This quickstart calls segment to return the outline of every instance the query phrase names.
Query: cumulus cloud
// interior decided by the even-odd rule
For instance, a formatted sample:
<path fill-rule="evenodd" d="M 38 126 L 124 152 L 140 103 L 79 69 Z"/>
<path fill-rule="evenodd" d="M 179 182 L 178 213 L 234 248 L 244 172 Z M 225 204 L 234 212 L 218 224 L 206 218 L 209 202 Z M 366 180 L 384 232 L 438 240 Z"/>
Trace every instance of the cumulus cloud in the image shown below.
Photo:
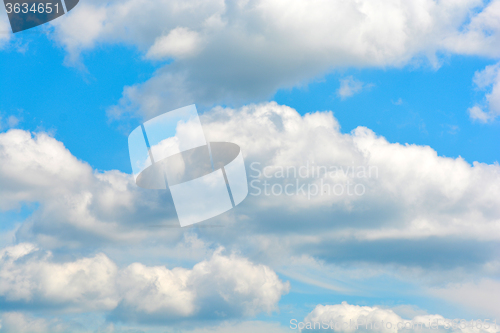
<path fill-rule="evenodd" d="M 282 295 L 288 292 L 289 284 L 282 282 L 270 268 L 262 265 L 256 265 L 243 258 L 232 255 L 228 257 L 221 255 L 220 251 L 216 251 L 210 260 L 196 264 L 191 270 L 180 268 L 168 269 L 164 267 L 147 267 L 141 264 L 132 264 L 123 271 L 119 280 L 120 289 L 123 290 L 123 299 L 113 317 L 122 318 L 134 318 L 139 321 L 164 321 L 170 319 L 180 319 L 196 317 L 225 319 L 246 316 L 253 316 L 261 312 L 271 313 L 277 309 L 276 305 Z"/>
<path fill-rule="evenodd" d="M 485 96 L 485 100 L 483 104 L 475 105 L 469 109 L 469 114 L 471 119 L 486 123 L 495 120 L 500 114 L 500 63 L 496 63 L 498 64 L 487 66 L 484 70 L 476 72 L 473 80 L 478 89 L 488 91 Z"/>
<path fill-rule="evenodd" d="M 240 206 L 215 220 L 227 227 L 217 231 L 209 229 L 198 230 L 199 239 L 208 244 L 218 244 L 252 253 L 270 264 L 293 255 L 305 254 L 333 263 L 362 261 L 383 264 L 397 263 L 413 267 L 437 267 L 447 269 L 473 265 L 478 269 L 494 259 L 493 250 L 500 234 L 500 167 L 496 164 L 468 163 L 461 158 L 441 158 L 431 147 L 391 143 L 362 126 L 347 134 L 341 133 L 339 125 L 331 112 L 318 112 L 302 116 L 292 109 L 272 102 L 235 109 L 218 107 L 201 116 L 208 140 L 235 142 L 243 148 L 250 184 L 248 197 Z M 23 223 L 16 235 L 19 241 L 37 241 L 50 248 L 107 241 L 118 242 L 139 242 L 148 238 L 169 240 L 173 245 L 183 241 L 181 229 L 149 227 L 156 225 L 177 225 L 174 208 L 167 191 L 149 191 L 138 189 L 129 175 L 115 171 L 94 173 L 89 166 L 73 157 L 60 143 L 44 134 L 32 135 L 24 131 L 12 130 L 0 135 L 0 178 L 5 185 L 0 190 L 2 209 L 11 209 L 26 201 L 40 203 L 40 207 Z M 206 246 L 197 247 L 202 254 Z"/>
<path fill-rule="evenodd" d="M 191 319 L 223 319 L 253 316 L 262 312 L 270 313 L 277 310 L 277 304 L 283 294 L 288 292 L 289 284 L 281 281 L 273 270 L 263 265 L 257 265 L 244 258 L 234 255 L 224 256 L 221 249 L 215 252 L 210 258 L 195 265 L 192 269 L 178 268 L 168 269 L 163 266 L 147 266 L 140 263 L 133 263 L 119 270 L 115 263 L 102 253 L 90 258 L 84 258 L 71 262 L 57 263 L 52 260 L 50 252 L 38 251 L 34 245 L 27 243 L 17 245 L 0 250 L 0 296 L 5 304 L 27 304 L 62 309 L 75 312 L 102 311 L 112 311 L 111 318 L 123 321 L 161 321 Z"/>
<path fill-rule="evenodd" d="M 346 302 L 340 304 L 330 305 L 319 305 L 300 322 L 301 328 L 305 331 L 331 331 L 340 332 L 371 331 L 372 330 L 385 333 L 405 331 L 406 332 L 431 331 L 470 332 L 474 331 L 484 333 L 492 333 L 500 331 L 500 329 L 494 325 L 489 325 L 489 328 L 479 327 L 473 329 L 469 327 L 459 327 L 460 322 L 455 322 L 440 315 L 418 315 L 409 319 L 404 319 L 397 314 L 391 309 L 374 306 L 375 307 L 365 306 L 351 305 Z M 298 328 L 299 322 L 295 321 L 293 324 Z"/>
<path fill-rule="evenodd" d="M 5 333 L 34 333 L 65 332 L 71 331 L 72 332 L 80 332 L 81 330 L 62 321 L 55 319 L 49 320 L 42 318 L 38 318 L 19 312 L 5 312 L 0 315 L 0 332 Z"/>
<path fill-rule="evenodd" d="M 62 264 L 51 262 L 51 253 L 36 253 L 36 247 L 31 244 L 23 243 L 16 246 L 4 248 L 0 252 L 0 296 L 7 302 L 33 304 L 39 305 L 64 307 L 66 311 L 83 311 L 108 310 L 117 306 L 117 299 L 114 286 L 117 269 L 116 265 L 103 254 L 99 254 L 94 257 L 81 259 L 76 261 Z"/>
<path fill-rule="evenodd" d="M 444 287 L 429 289 L 430 294 L 438 296 L 456 304 L 459 304 L 466 308 L 473 308 L 477 311 L 493 316 L 500 316 L 500 281 L 489 278 L 484 278 L 477 281 L 472 281 L 460 283 L 451 283 Z M 496 262 L 497 267 L 500 263 Z"/>
<path fill-rule="evenodd" d="M 18 209 L 24 203 L 37 203 L 32 214 L 17 228 L 17 242 L 36 242 L 58 254 L 62 250 L 78 254 L 83 244 L 89 249 L 99 246 L 119 246 L 127 255 L 108 249 L 129 266 L 115 273 L 124 278 L 114 285 L 120 298 L 105 298 L 106 293 L 90 293 L 98 298 L 88 304 L 112 309 L 113 318 L 128 316 L 140 321 L 169 319 L 167 312 L 180 318 L 224 316 L 235 317 L 270 311 L 287 287 L 278 283 L 272 272 L 241 259 L 216 255 L 206 263 L 194 265 L 192 269 L 162 267 L 161 258 L 179 256 L 183 259 L 197 262 L 219 244 L 242 253 L 252 261 L 265 264 L 306 283 L 348 294 L 353 290 L 345 282 L 381 274 L 389 274 L 397 279 L 409 279 L 428 289 L 449 283 L 461 283 L 478 277 L 495 279 L 500 272 L 495 255 L 500 233 L 500 168 L 498 164 L 468 163 L 462 159 L 440 157 L 431 147 L 391 143 L 362 126 L 345 135 L 331 112 L 318 112 L 301 116 L 294 109 L 274 103 L 265 103 L 236 109 L 217 107 L 201 116 L 207 140 L 237 142 L 245 156 L 250 194 L 240 206 L 213 220 L 224 228 L 200 228 L 183 235 L 186 229 L 161 227 L 178 226 L 175 211 L 167 191 L 147 191 L 136 187 L 131 176 L 117 171 L 98 172 L 72 155 L 61 143 L 46 134 L 14 130 L 0 134 L 0 201 L 2 210 Z M 52 302 L 70 302 L 56 289 L 52 290 L 22 287 L 23 280 L 30 286 L 43 286 L 29 279 L 17 280 L 13 272 L 36 273 L 41 276 L 52 269 L 69 281 L 80 267 L 111 267 L 107 257 L 100 255 L 56 266 L 40 252 L 27 248 L 24 253 L 18 247 L 24 262 L 40 262 L 36 269 L 18 264 L 12 251 L 4 255 L 6 274 L 3 297 L 21 301 L 51 298 Z M 232 276 L 225 275 L 226 266 L 239 267 Z M 313 264 L 291 259 L 306 255 Z M 68 294 L 77 299 L 86 295 L 76 290 Z M 252 281 L 258 283 L 267 296 L 261 296 Z M 156 264 L 140 263 L 146 255 Z M 304 274 L 306 267 L 313 267 L 316 274 Z M 216 313 L 210 312 L 208 304 L 217 304 Z M 327 271 L 329 279 L 317 278 Z M 113 309 L 112 299 L 118 303 Z"/>
<path fill-rule="evenodd" d="M 303 84 L 336 68 L 352 66 L 359 67 L 373 67 L 402 66 L 417 58 L 426 57 L 433 65 L 438 66 L 437 53 L 471 54 L 498 57 L 500 53 L 498 38 L 498 0 L 484 4 L 481 0 L 449 1 L 321 1 L 311 2 L 274 0 L 230 1 L 215 0 L 207 1 L 145 1 L 133 0 L 104 2 L 92 0 L 81 4 L 70 13 L 51 23 L 56 26 L 56 40 L 68 50 L 68 61 L 76 62 L 81 52 L 102 44 L 126 43 L 135 46 L 151 59 L 170 57 L 177 59 L 158 71 L 146 83 L 124 88 L 122 100 L 112 114 L 138 113 L 146 118 L 167 110 L 194 102 L 208 107 L 218 103 L 237 104 L 266 99 L 278 89 Z M 151 106 L 148 100 L 152 97 L 161 107 Z"/>

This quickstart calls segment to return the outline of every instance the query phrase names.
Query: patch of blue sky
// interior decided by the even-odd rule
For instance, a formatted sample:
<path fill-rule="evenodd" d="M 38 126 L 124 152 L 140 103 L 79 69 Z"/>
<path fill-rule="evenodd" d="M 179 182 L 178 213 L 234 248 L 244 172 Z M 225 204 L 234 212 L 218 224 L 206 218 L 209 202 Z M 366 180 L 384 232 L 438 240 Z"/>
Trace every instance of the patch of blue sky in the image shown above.
<path fill-rule="evenodd" d="M 359 126 L 365 126 L 385 137 L 390 142 L 396 142 L 431 146 L 441 156 L 456 157 L 461 156 L 470 163 L 474 161 L 493 163 L 500 160 L 500 150 L 498 146 L 500 139 L 500 124 L 498 120 L 492 123 L 484 124 L 471 121 L 466 110 L 484 99 L 484 92 L 476 90 L 472 80 L 475 72 L 496 62 L 492 60 L 474 57 L 452 56 L 437 70 L 427 67 L 412 67 L 385 69 L 353 69 L 338 71 L 312 83 L 303 88 L 283 89 L 278 91 L 273 98 L 277 103 L 292 107 L 302 114 L 319 110 L 332 110 L 340 124 L 342 132 L 347 133 Z M 337 95 L 341 80 L 350 76 L 365 83 L 366 88 L 350 97 L 342 99 Z"/>

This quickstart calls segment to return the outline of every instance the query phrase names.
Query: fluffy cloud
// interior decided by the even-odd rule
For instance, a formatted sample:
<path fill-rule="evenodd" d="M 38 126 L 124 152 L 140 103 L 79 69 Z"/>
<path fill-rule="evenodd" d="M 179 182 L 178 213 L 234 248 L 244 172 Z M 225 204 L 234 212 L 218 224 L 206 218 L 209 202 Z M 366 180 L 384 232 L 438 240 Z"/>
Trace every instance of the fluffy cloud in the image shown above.
<path fill-rule="evenodd" d="M 432 288 L 429 293 L 445 299 L 456 304 L 459 304 L 467 308 L 472 308 L 481 313 L 496 317 L 500 316 L 500 281 L 487 278 L 474 282 L 454 283 L 449 284 L 445 287 L 436 288 Z M 500 262 L 494 263 L 498 266 Z"/>
<path fill-rule="evenodd" d="M 245 156 L 250 184 L 250 195 L 240 206 L 217 219 L 227 227 L 219 230 L 201 229 L 197 231 L 198 237 L 208 245 L 219 244 L 244 251 L 246 255 L 259 254 L 259 259 L 269 263 L 296 255 L 305 254 L 331 262 L 352 262 L 399 263 L 407 266 L 449 269 L 470 265 L 481 267 L 494 259 L 493 250 L 500 234 L 500 166 L 474 162 L 472 166 L 462 159 L 441 157 L 430 147 L 390 143 L 366 128 L 360 127 L 348 134 L 341 134 L 339 125 L 331 112 L 319 112 L 302 116 L 289 107 L 269 103 L 247 106 L 240 109 L 216 108 L 201 117 L 208 140 L 234 142 L 240 145 Z M 114 171 L 98 173 L 72 156 L 60 143 L 44 134 L 32 135 L 24 131 L 12 130 L 0 135 L 0 178 L 5 185 L 0 191 L 4 209 L 14 208 L 24 201 L 40 202 L 40 206 L 17 231 L 18 241 L 39 241 L 50 248 L 87 243 L 87 247 L 100 241 L 137 242 L 146 239 L 168 239 L 173 244 L 183 240 L 181 229 L 150 227 L 156 225 L 177 225 L 173 206 L 167 191 L 150 191 L 137 189 L 130 176 Z M 205 244 L 197 249 L 204 253 Z"/>
<path fill-rule="evenodd" d="M 497 34 L 500 30 L 499 17 L 500 19 L 500 1 L 492 1 L 486 3 L 488 5 L 471 17 L 470 21 L 461 28 L 454 31 L 444 38 L 444 44 L 449 51 L 461 54 L 480 55 L 496 58 L 498 57 L 499 48 L 498 48 L 500 36 Z"/>
<path fill-rule="evenodd" d="M 485 100 L 483 104 L 476 105 L 469 109 L 470 118 L 485 123 L 495 120 L 500 114 L 500 62 L 494 65 L 488 66 L 482 71 L 475 72 L 474 82 L 478 89 L 488 91 L 485 96 Z"/>
<path fill-rule="evenodd" d="M 459 322 L 455 322 L 440 315 L 418 315 L 410 319 L 404 319 L 390 309 L 378 307 L 363 306 L 351 305 L 343 301 L 342 304 L 330 305 L 319 305 L 310 313 L 306 317 L 301 323 L 301 328 L 305 327 L 304 331 L 324 331 L 347 332 L 354 332 L 358 330 L 367 331 L 373 330 L 386 333 L 403 331 L 410 332 L 416 332 L 424 330 L 429 332 L 435 330 L 455 332 L 473 332 L 492 333 L 500 331 L 500 329 L 494 325 L 489 325 L 489 328 L 479 327 L 475 328 L 465 327 L 463 328 L 458 326 Z M 299 323 L 297 321 L 293 323 L 298 328 Z M 322 324 L 324 329 L 318 329 Z"/>
<path fill-rule="evenodd" d="M 479 0 L 449 1 L 315 1 L 311 2 L 274 0 L 230 1 L 215 0 L 207 1 L 144 1 L 134 0 L 101 2 L 96 0 L 83 3 L 70 13 L 51 23 L 56 26 L 56 40 L 66 48 L 71 61 L 76 61 L 80 53 L 102 43 L 126 43 L 136 46 L 151 59 L 170 57 L 177 59 L 161 69 L 146 83 L 125 88 L 119 106 L 112 111 L 115 116 L 131 112 L 149 117 L 165 110 L 192 103 L 210 106 L 216 103 L 235 104 L 266 99 L 278 89 L 302 84 L 335 68 L 350 66 L 361 67 L 403 66 L 416 58 L 425 57 L 437 66 L 437 52 L 480 55 L 494 57 L 500 56 L 498 23 L 500 1 L 492 1 L 486 4 Z M 151 97 L 156 102 L 152 105 L 149 101 Z"/>
<path fill-rule="evenodd" d="M 51 253 L 36 253 L 36 248 L 31 244 L 24 243 L 16 246 L 4 248 L 0 252 L 0 295 L 4 302 L 21 303 L 50 306 L 64 307 L 66 311 L 81 311 L 108 310 L 117 306 L 117 298 L 114 286 L 117 269 L 116 265 L 103 254 L 99 254 L 91 258 L 86 258 L 63 264 L 55 263 L 50 260 Z"/>
<path fill-rule="evenodd" d="M 20 312 L 8 312 L 0 314 L 0 332 L 5 333 L 38 333 L 61 332 L 78 332 L 82 331 L 77 327 L 73 327 L 62 321 L 55 319 L 51 320 L 47 320 L 43 318 L 35 318 Z"/>
<path fill-rule="evenodd" d="M 163 266 L 148 267 L 140 263 L 134 263 L 120 270 L 107 256 L 102 253 L 90 258 L 79 259 L 73 262 L 57 263 L 52 260 L 50 252 L 38 253 L 34 245 L 27 243 L 17 245 L 0 250 L 0 296 L 6 304 L 26 304 L 56 308 L 64 308 L 64 311 L 84 312 L 100 310 L 105 311 L 114 310 L 110 317 L 124 321 L 155 321 L 216 318 L 225 319 L 246 316 L 253 316 L 261 312 L 271 313 L 277 309 L 277 304 L 283 294 L 289 291 L 289 283 L 283 283 L 269 267 L 252 263 L 246 259 L 235 255 L 225 256 L 218 249 L 211 258 L 195 265 L 192 269 L 174 268 L 170 270 Z"/>
<path fill-rule="evenodd" d="M 142 239 L 155 232 L 147 228 L 138 231 L 135 227 L 138 221 L 147 221 L 146 224 L 174 223 L 175 213 L 172 204 L 160 202 L 165 193 L 142 191 L 136 187 L 131 176 L 115 171 L 101 173 L 93 171 L 89 165 L 76 159 L 61 143 L 44 133 L 33 135 L 23 130 L 12 130 L 0 134 L 0 181 L 2 185 L 0 192 L 0 210 L 16 209 L 27 203 L 37 203 L 41 205 L 18 230 L 18 237 L 27 240 L 34 240 L 50 248 L 60 246 L 77 246 L 83 242 L 90 246 L 104 240 L 131 241 Z M 178 238 L 175 232 L 170 232 L 168 237 Z"/>

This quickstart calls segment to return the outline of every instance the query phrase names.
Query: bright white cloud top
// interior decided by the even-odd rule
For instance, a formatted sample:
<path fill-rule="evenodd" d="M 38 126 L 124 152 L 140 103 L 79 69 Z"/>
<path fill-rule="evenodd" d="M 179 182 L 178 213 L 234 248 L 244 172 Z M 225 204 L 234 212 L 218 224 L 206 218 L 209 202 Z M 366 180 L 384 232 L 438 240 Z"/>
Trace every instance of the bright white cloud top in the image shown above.
<path fill-rule="evenodd" d="M 230 103 L 237 104 L 269 98 L 277 89 L 299 85 L 321 76 L 335 68 L 356 67 L 400 67 L 410 63 L 417 63 L 424 59 L 433 66 L 440 66 L 440 54 L 477 55 L 499 59 L 500 55 L 500 1 L 483 2 L 478 0 L 454 1 L 308 1 L 150 1 L 129 0 L 125 1 L 90 1 L 80 4 L 80 9 L 52 23 L 56 26 L 56 39 L 68 52 L 68 63 L 78 62 L 80 53 L 106 43 L 124 43 L 136 46 L 150 59 L 174 59 L 173 63 L 165 66 L 146 82 L 126 88 L 119 106 L 110 111 L 116 117 L 124 113 L 137 112 L 150 117 L 171 109 L 194 103 L 210 106 L 217 103 Z M 477 107 L 471 110 L 471 118 L 483 120 L 496 117 L 496 106 L 492 105 L 492 112 L 482 117 Z"/>

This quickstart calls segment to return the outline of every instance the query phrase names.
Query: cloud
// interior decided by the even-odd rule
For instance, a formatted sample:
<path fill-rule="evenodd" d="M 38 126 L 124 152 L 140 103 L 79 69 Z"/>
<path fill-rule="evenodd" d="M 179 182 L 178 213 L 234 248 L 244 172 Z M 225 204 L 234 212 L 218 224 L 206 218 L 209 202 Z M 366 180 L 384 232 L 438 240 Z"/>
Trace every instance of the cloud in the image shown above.
<path fill-rule="evenodd" d="M 12 247 L 8 247 L 0 251 L 0 295 L 5 303 L 21 303 L 52 307 L 63 307 L 65 311 L 74 312 L 104 310 L 108 310 L 117 306 L 117 300 L 114 285 L 117 268 L 103 253 L 91 258 L 86 258 L 67 263 L 59 264 L 50 261 L 51 253 L 36 253 L 37 248 L 31 244 L 23 243 Z"/>
<path fill-rule="evenodd" d="M 498 58 L 500 36 L 498 34 L 500 30 L 499 20 L 500 16 L 500 1 L 496 0 L 485 3 L 488 5 L 471 17 L 469 22 L 458 29 L 454 31 L 449 31 L 449 35 L 444 36 L 443 43 L 450 52 L 469 55 L 480 55 L 494 58 Z"/>
<path fill-rule="evenodd" d="M 193 54 L 197 49 L 200 42 L 200 38 L 196 32 L 180 27 L 170 31 L 168 35 L 156 38 L 155 42 L 147 52 L 146 57 L 152 59 L 159 59 L 171 57 L 177 58 L 178 57 L 185 57 Z"/>
<path fill-rule="evenodd" d="M 365 85 L 363 82 L 356 79 L 352 76 L 349 76 L 345 78 L 340 80 L 340 87 L 337 91 L 338 97 L 339 95 L 341 99 L 344 99 L 352 96 L 359 93 L 365 88 L 367 88 L 371 86 L 372 85 Z"/>
<path fill-rule="evenodd" d="M 395 101 L 391 100 L 392 104 L 397 105 L 402 105 L 403 103 L 403 102 L 402 98 L 399 98 Z"/>
<path fill-rule="evenodd" d="M 54 39 L 68 51 L 68 62 L 76 62 L 82 52 L 104 44 L 124 44 L 133 45 L 150 58 L 172 57 L 176 59 L 157 71 L 151 79 L 144 83 L 124 88 L 122 99 L 113 112 L 114 116 L 130 113 L 148 118 L 164 111 L 195 102 L 206 107 L 221 104 L 239 105 L 269 98 L 279 89 L 304 84 L 337 68 L 354 67 L 400 67 L 420 58 L 426 58 L 435 66 L 439 66 L 438 54 L 446 53 L 500 56 L 497 21 L 499 2 L 494 0 L 485 5 L 480 0 L 450 1 L 396 1 L 390 2 L 356 1 L 320 1 L 312 2 L 272 0 L 230 1 L 170 1 L 134 0 L 101 2 L 93 0 L 83 3 L 72 12 L 50 23 L 56 27 Z M 152 107 L 149 101 L 152 97 L 155 102 Z"/>
<path fill-rule="evenodd" d="M 473 106 L 468 110 L 471 119 L 479 121 L 483 123 L 491 122 L 500 116 L 500 63 L 488 66 L 483 70 L 475 73 L 474 78 L 474 83 L 478 89 L 488 91 L 485 96 L 485 100 L 483 104 Z"/>
<path fill-rule="evenodd" d="M 116 171 L 94 172 L 89 165 L 76 159 L 61 143 L 43 132 L 33 136 L 30 132 L 19 130 L 11 130 L 5 133 L 0 133 L 0 180 L 2 184 L 0 191 L 0 210 L 19 209 L 23 204 L 36 203 L 41 206 L 23 223 L 17 233 L 17 238 L 26 241 L 35 241 L 49 248 L 65 246 L 77 247 L 81 245 L 92 246 L 107 240 L 122 241 L 136 241 L 147 238 L 151 234 L 162 234 L 168 239 L 179 237 L 177 232 L 159 232 L 143 225 L 143 230 L 137 230 L 137 221 L 146 221 L 148 225 L 176 223 L 175 212 L 172 204 L 163 197 L 169 194 L 141 190 L 135 185 L 131 176 Z"/>
<path fill-rule="evenodd" d="M 7 129 L 14 128 L 22 121 L 22 118 L 17 117 L 13 115 L 11 115 L 5 118 L 3 117 L 2 116 L 0 112 L 0 130 L 3 130 L 7 128 Z"/>
<path fill-rule="evenodd" d="M 120 270 L 106 255 L 101 253 L 89 258 L 84 258 L 71 262 L 55 263 L 50 252 L 39 251 L 33 244 L 22 243 L 15 246 L 5 248 L 0 251 L 0 296 L 5 304 L 20 305 L 59 309 L 68 312 L 112 311 L 110 318 L 121 321 L 158 322 L 200 319 L 226 319 L 254 316 L 262 312 L 270 313 L 277 310 L 277 304 L 283 294 L 288 292 L 289 284 L 281 281 L 273 270 L 263 265 L 257 265 L 244 258 L 234 255 L 224 256 L 221 249 L 215 252 L 210 259 L 196 264 L 191 270 L 179 267 L 170 270 L 163 266 L 147 266 L 140 263 L 133 263 Z"/>
<path fill-rule="evenodd" d="M 245 316 L 253 316 L 261 312 L 270 313 L 277 310 L 277 303 L 283 294 L 287 293 L 289 289 L 289 284 L 281 282 L 276 274 L 266 266 L 253 264 L 247 260 L 233 255 L 227 257 L 216 251 L 210 260 L 196 264 L 191 270 L 181 268 L 167 269 L 163 267 L 147 267 L 141 264 L 133 264 L 127 267 L 122 273 L 119 280 L 120 289 L 123 290 L 123 299 L 112 317 L 117 319 L 132 318 L 140 322 L 163 321 L 171 319 L 213 318 L 226 319 Z"/>
<path fill-rule="evenodd" d="M 458 327 L 458 323 L 437 314 L 433 315 L 417 315 L 410 319 L 404 319 L 398 315 L 391 309 L 375 306 L 374 307 L 366 306 L 351 305 L 346 302 L 340 304 L 330 305 L 317 305 L 315 309 L 305 317 L 305 319 L 300 323 L 304 331 L 319 331 L 354 332 L 358 330 L 373 330 L 383 332 L 398 332 L 402 331 L 411 332 L 440 330 L 453 332 L 457 331 L 464 332 L 473 332 L 471 331 L 495 333 L 500 330 L 492 324 L 487 330 L 482 325 L 473 329 L 469 327 Z M 298 328 L 299 324 L 296 320 L 293 324 Z"/>
<path fill-rule="evenodd" d="M 0 11 L 0 49 L 6 45 L 10 40 L 12 35 L 10 26 L 7 15 L 4 9 L 6 7 L 2 7 Z"/>
<path fill-rule="evenodd" d="M 318 112 L 302 116 L 292 109 L 272 102 L 235 109 L 218 107 L 201 116 L 207 140 L 235 142 L 241 147 L 247 163 L 251 194 L 238 208 L 213 220 L 227 227 L 221 233 L 210 229 L 196 230 L 197 238 L 206 244 L 195 248 L 202 255 L 210 245 L 221 244 L 231 250 L 236 249 L 261 262 L 272 264 L 300 254 L 306 254 L 330 263 L 366 262 L 381 265 L 397 264 L 406 267 L 421 267 L 425 269 L 452 270 L 458 267 L 474 267 L 479 275 L 483 266 L 494 259 L 493 251 L 498 241 L 500 222 L 499 198 L 500 166 L 475 162 L 471 165 L 462 159 L 441 157 L 430 147 L 391 143 L 362 126 L 347 134 L 341 133 L 339 125 L 331 112 Z M 180 228 L 152 228 L 159 225 L 174 226 L 178 223 L 168 191 L 147 191 L 136 188 L 130 176 L 116 171 L 95 172 L 86 164 L 73 157 L 62 144 L 44 134 L 33 136 L 28 132 L 12 130 L 0 135 L 0 178 L 5 185 L 0 190 L 2 209 L 13 209 L 25 202 L 36 202 L 41 205 L 20 227 L 16 234 L 18 241 L 38 242 L 48 249 L 90 247 L 105 244 L 140 244 L 149 239 L 168 241 L 163 253 L 172 253 L 178 244 L 185 241 Z M 306 176 L 282 173 L 287 170 L 307 172 Z M 453 278 L 462 279 L 463 273 Z"/>
<path fill-rule="evenodd" d="M 486 278 L 475 282 L 452 283 L 440 288 L 433 288 L 428 291 L 430 294 L 435 295 L 456 304 L 460 304 L 466 308 L 474 308 L 478 313 L 490 315 L 494 317 L 500 315 L 500 281 Z M 498 261 L 495 265 L 499 265 Z"/>

